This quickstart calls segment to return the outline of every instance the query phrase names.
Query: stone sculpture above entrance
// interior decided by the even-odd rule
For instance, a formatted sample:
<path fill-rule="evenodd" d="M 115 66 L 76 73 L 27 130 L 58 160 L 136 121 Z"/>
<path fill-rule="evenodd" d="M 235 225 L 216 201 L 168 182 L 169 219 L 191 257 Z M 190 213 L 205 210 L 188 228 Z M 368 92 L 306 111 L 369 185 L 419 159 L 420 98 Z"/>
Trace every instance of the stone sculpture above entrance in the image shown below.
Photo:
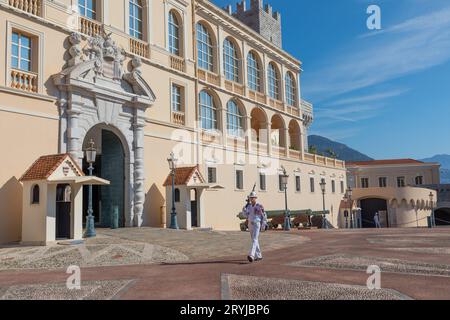
<path fill-rule="evenodd" d="M 126 52 L 115 43 L 110 34 L 103 33 L 95 37 L 86 38 L 75 32 L 67 38 L 71 46 L 68 51 L 70 58 L 62 72 L 53 76 L 54 82 L 60 92 L 59 97 L 60 115 L 60 152 L 69 153 L 81 167 L 83 158 L 83 143 L 89 131 L 94 127 L 100 125 L 105 129 L 116 133 L 121 139 L 125 157 L 125 186 L 123 194 L 125 222 L 125 226 L 141 226 L 143 222 L 143 211 L 145 198 L 144 181 L 144 129 L 146 121 L 146 109 L 153 105 L 156 98 L 149 84 L 143 79 L 140 67 L 142 63 L 138 57 L 127 57 Z M 125 66 L 128 59 L 132 70 L 128 73 Z"/>

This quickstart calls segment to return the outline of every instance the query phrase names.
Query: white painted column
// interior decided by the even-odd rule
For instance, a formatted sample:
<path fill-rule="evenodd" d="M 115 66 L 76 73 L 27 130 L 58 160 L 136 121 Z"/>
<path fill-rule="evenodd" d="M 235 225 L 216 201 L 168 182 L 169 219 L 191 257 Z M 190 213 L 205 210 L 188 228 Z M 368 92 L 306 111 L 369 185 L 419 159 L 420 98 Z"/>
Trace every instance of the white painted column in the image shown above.
<path fill-rule="evenodd" d="M 144 131 L 145 121 L 141 110 L 136 110 L 137 115 L 135 116 L 134 131 L 134 199 L 134 226 L 141 227 L 143 223 L 143 216 L 145 197 L 145 191 L 144 187 L 145 181 L 144 158 Z"/>

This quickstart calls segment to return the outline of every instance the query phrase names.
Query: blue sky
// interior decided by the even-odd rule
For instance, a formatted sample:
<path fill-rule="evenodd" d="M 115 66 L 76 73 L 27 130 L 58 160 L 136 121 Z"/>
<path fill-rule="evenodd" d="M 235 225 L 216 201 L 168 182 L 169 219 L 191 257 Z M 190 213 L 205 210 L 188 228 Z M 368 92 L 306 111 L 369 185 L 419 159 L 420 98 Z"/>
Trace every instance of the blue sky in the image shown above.
<path fill-rule="evenodd" d="M 302 97 L 315 105 L 315 120 L 310 133 L 321 135 L 346 144 L 376 159 L 399 158 L 423 158 L 444 153 L 450 154 L 450 0 L 270 0 L 270 4 L 282 14 L 283 28 L 283 48 L 303 62 L 302 87 Z M 367 7 L 372 4 L 380 5 L 382 17 L 382 30 L 375 31 L 368 30 L 366 23 L 368 16 Z M 217 5 L 234 4 L 238 1 L 214 0 Z"/>

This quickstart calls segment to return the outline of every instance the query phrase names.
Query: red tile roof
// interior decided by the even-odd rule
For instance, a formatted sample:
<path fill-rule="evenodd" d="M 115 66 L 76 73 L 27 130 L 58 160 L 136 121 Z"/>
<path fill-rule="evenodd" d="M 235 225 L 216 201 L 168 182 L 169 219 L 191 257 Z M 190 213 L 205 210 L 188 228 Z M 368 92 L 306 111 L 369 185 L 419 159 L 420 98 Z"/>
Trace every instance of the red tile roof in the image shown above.
<path fill-rule="evenodd" d="M 424 162 L 412 159 L 393 159 L 391 160 L 380 160 L 366 161 L 350 162 L 346 162 L 347 167 L 348 166 L 363 166 L 382 165 L 391 165 L 412 164 L 423 164 Z"/>
<path fill-rule="evenodd" d="M 176 168 L 175 173 L 175 185 L 186 185 L 194 174 L 197 172 L 199 174 L 201 181 L 199 182 L 204 183 L 205 181 L 203 177 L 199 171 L 197 166 L 193 167 L 184 167 Z M 168 186 L 172 185 L 172 176 L 173 175 L 169 174 L 163 186 L 165 187 Z"/>
<path fill-rule="evenodd" d="M 19 181 L 44 180 L 50 177 L 50 176 L 62 163 L 68 156 L 71 159 L 75 166 L 77 171 L 83 175 L 82 171 L 77 164 L 71 157 L 69 154 L 57 154 L 55 155 L 49 155 L 43 156 L 36 160 L 20 179 Z"/>

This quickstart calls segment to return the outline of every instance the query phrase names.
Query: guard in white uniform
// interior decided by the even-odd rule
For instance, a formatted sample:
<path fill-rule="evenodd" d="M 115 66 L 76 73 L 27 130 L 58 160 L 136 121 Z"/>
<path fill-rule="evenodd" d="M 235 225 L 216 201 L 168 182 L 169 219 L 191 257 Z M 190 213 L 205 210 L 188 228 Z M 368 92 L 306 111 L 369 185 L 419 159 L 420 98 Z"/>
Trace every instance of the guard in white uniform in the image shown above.
<path fill-rule="evenodd" d="M 381 225 L 380 221 L 380 217 L 379 212 L 376 212 L 374 218 L 375 227 L 378 229 L 378 228 L 382 228 Z"/>
<path fill-rule="evenodd" d="M 252 192 L 249 197 L 250 202 L 243 210 L 244 214 L 248 220 L 248 225 L 251 236 L 252 242 L 252 247 L 248 256 L 249 262 L 259 261 L 263 259 L 261 249 L 259 243 L 259 235 L 261 230 L 265 230 L 265 226 L 267 222 L 263 206 L 257 203 L 257 197 L 256 192 Z"/>

